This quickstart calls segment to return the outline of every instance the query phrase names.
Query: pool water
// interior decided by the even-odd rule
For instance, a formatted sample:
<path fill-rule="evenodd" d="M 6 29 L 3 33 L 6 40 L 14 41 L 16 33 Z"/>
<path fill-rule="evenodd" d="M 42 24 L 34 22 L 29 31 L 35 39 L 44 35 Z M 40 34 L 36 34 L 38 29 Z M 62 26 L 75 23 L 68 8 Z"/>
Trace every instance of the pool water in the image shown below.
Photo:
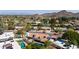
<path fill-rule="evenodd" d="M 26 46 L 23 40 L 19 40 L 17 41 L 21 48 L 24 49 L 26 48 Z"/>

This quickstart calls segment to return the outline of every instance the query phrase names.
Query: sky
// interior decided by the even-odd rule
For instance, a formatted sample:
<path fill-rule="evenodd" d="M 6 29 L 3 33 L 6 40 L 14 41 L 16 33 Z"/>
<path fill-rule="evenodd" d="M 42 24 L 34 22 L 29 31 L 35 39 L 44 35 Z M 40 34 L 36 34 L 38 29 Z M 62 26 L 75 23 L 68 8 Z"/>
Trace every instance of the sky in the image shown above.
<path fill-rule="evenodd" d="M 58 12 L 62 10 L 0 10 L 0 15 L 25 15 L 38 14 L 49 13 Z M 79 10 L 67 10 L 67 11 L 76 13 L 79 12 Z"/>

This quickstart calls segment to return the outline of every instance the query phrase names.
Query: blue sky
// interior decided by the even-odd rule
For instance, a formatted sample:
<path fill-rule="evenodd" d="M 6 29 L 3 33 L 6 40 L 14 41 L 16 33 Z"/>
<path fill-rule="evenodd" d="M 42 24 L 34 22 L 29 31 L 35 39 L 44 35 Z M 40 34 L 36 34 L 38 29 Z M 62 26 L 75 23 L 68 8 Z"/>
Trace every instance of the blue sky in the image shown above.
<path fill-rule="evenodd" d="M 36 14 L 40 14 L 47 13 L 58 12 L 62 10 L 0 10 L 0 15 L 23 15 Z M 67 10 L 67 11 L 76 13 L 79 12 L 79 10 Z"/>

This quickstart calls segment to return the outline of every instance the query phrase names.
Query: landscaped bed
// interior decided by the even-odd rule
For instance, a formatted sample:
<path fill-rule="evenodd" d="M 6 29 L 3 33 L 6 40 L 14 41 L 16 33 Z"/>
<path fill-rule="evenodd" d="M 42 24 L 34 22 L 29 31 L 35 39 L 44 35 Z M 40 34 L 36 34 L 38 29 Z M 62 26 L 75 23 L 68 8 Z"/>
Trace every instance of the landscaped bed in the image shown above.
<path fill-rule="evenodd" d="M 23 40 L 17 40 L 18 43 L 22 49 L 46 49 L 44 48 L 50 49 L 48 48 L 51 44 L 51 42 L 50 41 L 42 42 L 44 43 L 38 42 L 35 41 L 34 43 L 34 41 L 30 43 L 27 44 L 27 46 Z"/>

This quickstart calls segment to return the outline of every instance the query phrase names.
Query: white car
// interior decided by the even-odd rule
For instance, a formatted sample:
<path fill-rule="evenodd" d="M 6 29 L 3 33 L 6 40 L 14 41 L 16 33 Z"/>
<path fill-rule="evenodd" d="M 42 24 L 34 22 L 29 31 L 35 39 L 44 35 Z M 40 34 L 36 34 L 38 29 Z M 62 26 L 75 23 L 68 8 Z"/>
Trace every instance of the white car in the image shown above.
<path fill-rule="evenodd" d="M 63 46 L 66 44 L 59 41 L 54 41 L 53 43 L 58 46 L 65 49 L 68 47 Z"/>

